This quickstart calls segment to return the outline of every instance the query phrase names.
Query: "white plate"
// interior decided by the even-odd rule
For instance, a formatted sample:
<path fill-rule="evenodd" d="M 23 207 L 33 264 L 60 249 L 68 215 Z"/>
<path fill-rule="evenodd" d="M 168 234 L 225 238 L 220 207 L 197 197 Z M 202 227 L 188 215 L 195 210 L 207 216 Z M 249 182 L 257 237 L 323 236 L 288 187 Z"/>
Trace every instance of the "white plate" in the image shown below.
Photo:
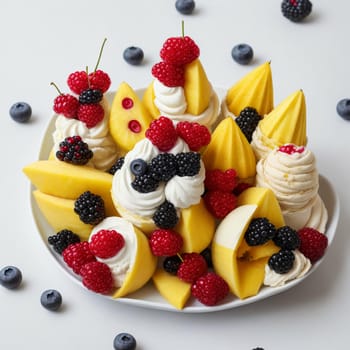
<path fill-rule="evenodd" d="M 257 295 L 243 300 L 238 299 L 232 295 L 226 298 L 223 303 L 210 307 L 205 306 L 197 301 L 191 299 L 183 310 L 177 310 L 171 305 L 160 295 L 151 282 L 138 291 L 124 298 L 114 299 L 117 302 L 147 308 L 186 313 L 197 313 L 214 312 L 234 308 L 261 300 L 268 297 L 278 294 L 291 288 L 302 282 L 306 278 L 317 269 L 324 259 L 324 257 L 316 263 L 304 277 L 292 281 L 281 287 L 263 287 Z M 334 239 L 339 218 L 340 206 L 338 197 L 332 184 L 324 177 L 320 175 L 320 184 L 319 193 L 324 202 L 328 212 L 329 217 L 326 234 L 330 245 Z M 30 196 L 32 211 L 38 230 L 46 247 L 62 268 L 74 281 L 82 285 L 80 279 L 68 268 L 59 255 L 55 253 L 49 245 L 47 241 L 47 237 L 55 233 L 49 225 L 39 209 L 33 197 L 32 193 L 33 187 L 31 187 L 31 192 Z M 52 148 L 52 133 L 54 129 L 55 119 L 54 116 L 50 121 L 43 138 L 42 144 L 39 155 L 40 160 L 47 159 Z M 137 93 L 142 94 L 144 90 L 139 89 Z M 110 100 L 113 95 L 109 92 L 108 97 Z M 96 294 L 97 296 L 111 298 L 111 297 Z"/>

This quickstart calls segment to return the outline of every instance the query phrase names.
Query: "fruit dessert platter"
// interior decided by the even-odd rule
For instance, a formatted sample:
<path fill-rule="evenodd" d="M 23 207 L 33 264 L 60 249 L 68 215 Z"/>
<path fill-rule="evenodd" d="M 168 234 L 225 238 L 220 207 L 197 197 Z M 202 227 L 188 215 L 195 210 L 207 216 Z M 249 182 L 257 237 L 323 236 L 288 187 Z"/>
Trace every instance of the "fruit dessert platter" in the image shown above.
<path fill-rule="evenodd" d="M 39 160 L 25 166 L 23 171 L 30 180 L 33 211 L 40 231 L 51 252 L 74 279 L 91 291 L 131 304 L 175 311 L 204 312 L 234 307 L 276 294 L 300 282 L 316 268 L 333 238 L 337 222 L 336 197 L 329 182 L 318 174 L 315 157 L 307 145 L 305 96 L 302 90 L 295 91 L 275 106 L 274 102 L 271 64 L 267 62 L 253 69 L 226 90 L 213 87 L 200 60 L 200 49 L 191 37 L 181 36 L 167 39 L 160 51 L 160 61 L 152 66 L 153 81 L 144 89 L 135 90 L 123 81 L 115 92 L 108 92 L 111 82 L 109 75 L 96 67 L 93 72 L 77 71 L 69 75 L 67 81 L 70 93 L 59 92 L 53 103 L 54 116 L 46 133 Z"/>

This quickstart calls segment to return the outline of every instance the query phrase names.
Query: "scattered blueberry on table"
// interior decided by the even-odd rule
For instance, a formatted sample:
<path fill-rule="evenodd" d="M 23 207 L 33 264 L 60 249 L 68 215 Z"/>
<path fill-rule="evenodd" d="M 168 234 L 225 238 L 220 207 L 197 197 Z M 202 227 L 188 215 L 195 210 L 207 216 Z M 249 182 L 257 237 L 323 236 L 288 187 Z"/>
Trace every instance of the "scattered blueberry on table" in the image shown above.
<path fill-rule="evenodd" d="M 253 58 L 254 53 L 252 48 L 250 45 L 243 43 L 236 45 L 232 48 L 231 54 L 233 59 L 238 63 L 244 65 L 250 63 Z"/>
<path fill-rule="evenodd" d="M 57 290 L 51 289 L 47 290 L 45 290 L 41 295 L 40 301 L 42 306 L 47 309 L 51 311 L 55 311 L 59 309 L 62 303 L 62 298 L 61 294 Z"/>
<path fill-rule="evenodd" d="M 32 111 L 31 107 L 28 103 L 24 102 L 18 102 L 14 104 L 10 107 L 9 113 L 10 115 L 13 120 L 20 123 L 25 123 L 29 121 L 31 117 L 32 113 Z"/>
<path fill-rule="evenodd" d="M 337 112 L 342 118 L 346 120 L 350 120 L 350 99 L 346 98 L 341 100 L 337 103 L 337 104 L 336 108 Z"/>
<path fill-rule="evenodd" d="M 195 3 L 194 0 L 178 0 L 175 2 L 175 6 L 176 8 L 179 13 L 187 15 L 192 13 L 195 7 Z"/>
<path fill-rule="evenodd" d="M 138 47 L 134 46 L 129 46 L 131 47 L 126 48 L 123 53 L 123 57 L 126 62 L 132 65 L 140 65 L 142 62 L 144 58 L 144 53 L 142 49 Z"/>
<path fill-rule="evenodd" d="M 0 270 L 0 284 L 4 287 L 8 289 L 15 289 L 19 287 L 22 281 L 22 274 L 18 267 L 12 266 L 6 266 Z"/>
<path fill-rule="evenodd" d="M 113 345 L 115 350 L 132 350 L 136 349 L 136 340 L 133 335 L 123 332 L 124 333 L 119 333 L 114 339 Z"/>

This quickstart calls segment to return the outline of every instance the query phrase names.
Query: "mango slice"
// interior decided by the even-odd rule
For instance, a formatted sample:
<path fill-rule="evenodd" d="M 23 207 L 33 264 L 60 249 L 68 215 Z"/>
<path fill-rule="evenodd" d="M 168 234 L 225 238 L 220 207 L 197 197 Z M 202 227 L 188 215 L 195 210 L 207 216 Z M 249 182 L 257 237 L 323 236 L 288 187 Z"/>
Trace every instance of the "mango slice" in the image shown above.
<path fill-rule="evenodd" d="M 142 98 L 142 102 L 145 107 L 154 119 L 158 118 L 160 116 L 160 112 L 158 108 L 156 106 L 154 102 L 155 98 L 155 95 L 153 87 L 154 81 L 152 81 L 148 86 L 145 91 Z"/>

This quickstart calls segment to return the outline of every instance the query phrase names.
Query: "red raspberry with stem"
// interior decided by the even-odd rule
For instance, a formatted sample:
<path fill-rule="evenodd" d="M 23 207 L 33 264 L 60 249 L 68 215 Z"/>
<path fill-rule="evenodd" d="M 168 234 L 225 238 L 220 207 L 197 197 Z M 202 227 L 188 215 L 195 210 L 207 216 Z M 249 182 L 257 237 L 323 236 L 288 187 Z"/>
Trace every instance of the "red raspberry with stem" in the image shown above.
<path fill-rule="evenodd" d="M 75 72 L 70 74 L 67 79 L 67 83 L 71 91 L 79 95 L 83 91 L 89 88 L 89 84 L 87 72 L 85 71 L 77 71 Z"/>
<path fill-rule="evenodd" d="M 160 56 L 163 60 L 165 62 L 175 65 L 185 65 L 190 63 L 199 57 L 200 52 L 199 48 L 193 40 L 193 39 L 187 36 L 183 36 L 181 37 L 176 37 L 168 38 L 165 42 L 160 52 Z"/>
<path fill-rule="evenodd" d="M 152 121 L 148 129 L 146 130 L 145 135 L 160 151 L 165 152 L 169 151 L 175 144 L 177 140 L 178 136 L 175 128 L 172 121 L 168 117 L 160 116 L 157 120 Z"/>
<path fill-rule="evenodd" d="M 213 191 L 208 191 L 204 196 L 204 200 L 206 207 L 213 216 L 218 219 L 222 219 L 234 209 L 236 208 L 237 204 L 237 197 L 232 193 L 215 190 Z"/>
<path fill-rule="evenodd" d="M 237 178 L 237 174 L 235 169 L 228 169 L 224 171 L 217 169 L 207 170 L 206 173 L 205 182 L 204 182 L 206 190 L 210 191 L 215 190 L 226 192 L 232 192 L 237 185 L 238 180 Z"/>
<path fill-rule="evenodd" d="M 108 74 L 101 70 L 96 70 L 88 75 L 90 88 L 93 89 L 99 90 L 103 93 L 105 93 L 109 88 L 111 84 L 111 80 Z"/>
<path fill-rule="evenodd" d="M 90 262 L 96 261 L 95 257 L 90 250 L 88 242 L 84 241 L 84 242 L 75 243 L 70 245 L 63 251 L 62 256 L 65 262 L 76 274 L 80 274 L 80 271 L 83 265 Z"/>
<path fill-rule="evenodd" d="M 85 287 L 97 293 L 106 294 L 110 293 L 114 286 L 114 282 L 112 274 L 109 266 L 104 263 L 97 261 L 91 262 L 84 265 L 81 269 L 82 282 Z"/>
<path fill-rule="evenodd" d="M 55 88 L 59 94 L 54 100 L 53 110 L 58 114 L 62 114 L 66 117 L 75 119 L 77 116 L 77 111 L 79 106 L 79 102 L 77 98 L 72 95 L 68 94 L 63 94 L 58 87 L 54 82 L 51 82 L 51 85 L 55 87 Z"/>
<path fill-rule="evenodd" d="M 158 256 L 170 256 L 175 255 L 179 253 L 183 245 L 183 239 L 181 235 L 174 231 L 169 229 L 157 229 L 151 233 L 149 238 L 149 242 L 153 255 Z"/>
<path fill-rule="evenodd" d="M 185 121 L 183 122 L 179 122 L 176 127 L 176 130 L 178 134 L 188 145 L 191 151 L 198 151 L 204 146 L 208 145 L 211 139 L 211 134 L 207 127 L 198 123 L 194 122 Z"/>
<path fill-rule="evenodd" d="M 160 62 L 153 65 L 152 70 L 152 75 L 156 78 L 162 83 L 166 86 L 171 87 L 176 87 L 180 86 L 183 87 L 185 82 L 184 75 L 184 67 L 175 65 L 165 62 Z"/>
<path fill-rule="evenodd" d="M 181 263 L 177 272 L 177 277 L 185 282 L 192 283 L 196 281 L 200 277 L 207 273 L 208 267 L 205 259 L 202 255 L 198 253 L 193 252 L 191 253 L 184 253 L 182 256 L 183 261 Z"/>
<path fill-rule="evenodd" d="M 221 301 L 228 295 L 229 291 L 229 287 L 226 281 L 221 277 L 213 272 L 208 272 L 208 273 L 200 277 L 192 284 L 191 289 L 191 294 L 198 300 L 203 304 L 209 306 L 213 306 L 217 304 Z"/>
<path fill-rule="evenodd" d="M 110 258 L 114 256 L 125 246 L 125 242 L 124 238 L 121 234 L 114 230 L 108 230 L 102 229 L 92 236 L 89 245 L 91 252 L 97 257 L 104 259 Z"/>
<path fill-rule="evenodd" d="M 77 118 L 81 121 L 85 123 L 88 128 L 91 128 L 95 126 L 104 119 L 104 111 L 103 107 L 99 104 L 98 103 L 96 104 L 80 104 L 77 113 Z"/>
<path fill-rule="evenodd" d="M 310 227 L 306 227 L 299 230 L 298 233 L 301 242 L 299 248 L 300 252 L 309 259 L 313 263 L 320 259 L 324 254 L 328 245 L 328 240 L 327 236 L 315 229 Z"/>

